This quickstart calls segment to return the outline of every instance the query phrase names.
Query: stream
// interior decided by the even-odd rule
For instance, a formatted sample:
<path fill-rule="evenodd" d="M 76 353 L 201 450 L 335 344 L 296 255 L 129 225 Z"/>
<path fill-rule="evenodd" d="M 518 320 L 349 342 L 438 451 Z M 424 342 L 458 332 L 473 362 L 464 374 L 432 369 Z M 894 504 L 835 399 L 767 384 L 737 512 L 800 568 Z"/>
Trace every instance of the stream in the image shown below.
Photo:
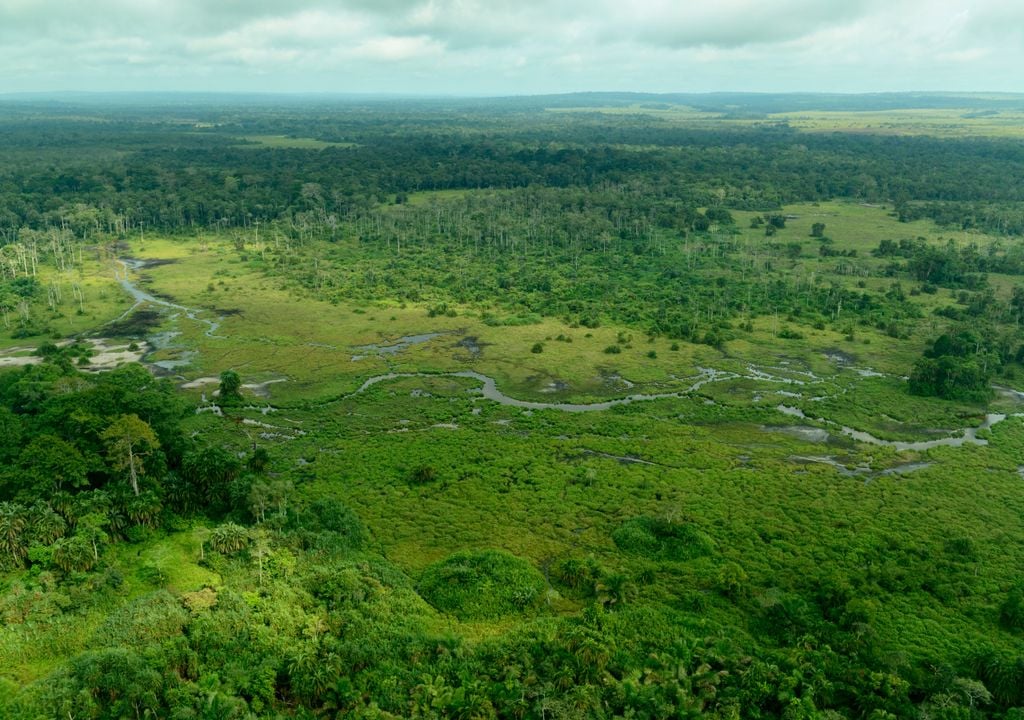
<path fill-rule="evenodd" d="M 130 294 L 136 303 L 117 319 L 122 320 L 143 304 L 147 303 L 169 308 L 183 312 L 187 318 L 208 326 L 205 335 L 211 338 L 225 339 L 215 334 L 223 320 L 222 316 L 213 321 L 198 316 L 203 310 L 195 310 L 157 297 L 140 289 L 128 277 L 129 269 L 137 271 L 147 266 L 145 261 L 134 259 L 118 259 L 117 261 L 122 267 L 122 273 L 115 272 L 115 277 L 123 289 Z"/>
<path fill-rule="evenodd" d="M 989 413 L 978 427 L 966 427 L 960 431 L 960 435 L 924 441 L 891 441 L 878 438 L 864 431 L 854 429 L 823 418 L 810 418 L 799 408 L 779 404 L 775 409 L 786 415 L 803 419 L 809 419 L 822 424 L 838 428 L 839 433 L 864 443 L 895 448 L 899 451 L 921 451 L 943 446 L 960 447 L 966 444 L 987 445 L 989 440 L 978 437 L 979 432 L 990 429 L 1010 417 L 1024 417 L 1024 413 L 1009 414 Z"/>
<path fill-rule="evenodd" d="M 344 398 L 349 398 L 362 393 L 378 383 L 402 378 L 423 377 L 458 377 L 474 379 L 481 383 L 481 393 L 482 397 L 500 404 L 530 410 L 541 410 L 550 409 L 573 413 L 604 411 L 616 406 L 639 402 L 673 398 L 682 398 L 694 392 L 704 385 L 712 382 L 736 378 L 737 374 L 701 368 L 700 373 L 690 387 L 678 391 L 654 394 L 635 394 L 610 400 L 591 403 L 564 403 L 520 400 L 506 395 L 497 388 L 496 382 L 492 377 L 470 370 L 435 373 L 389 373 L 372 377 L 367 380 L 355 391 Z"/>
<path fill-rule="evenodd" d="M 564 403 L 520 400 L 509 396 L 500 391 L 492 377 L 470 370 L 441 373 L 389 373 L 369 378 L 355 391 L 343 399 L 351 398 L 382 382 L 402 378 L 425 377 L 458 377 L 474 379 L 481 383 L 480 396 L 503 405 L 530 410 L 543 410 L 548 409 L 574 413 L 604 411 L 616 406 L 654 400 L 686 397 L 707 384 L 742 377 L 733 373 L 700 367 L 700 373 L 688 388 L 673 392 L 653 394 L 636 394 L 610 400 L 591 403 Z M 1024 417 L 1024 413 L 1006 414 L 989 413 L 979 426 L 965 428 L 959 431 L 961 435 L 923 441 L 892 441 L 878 438 L 864 431 L 854 429 L 823 418 L 809 418 L 801 409 L 779 404 L 775 409 L 783 414 L 804 419 L 810 419 L 822 424 L 839 428 L 840 433 L 863 443 L 894 448 L 899 451 L 921 451 L 943 446 L 958 447 L 968 444 L 987 445 L 988 441 L 977 436 L 982 431 L 987 430 L 1011 417 Z M 814 433 L 811 441 L 827 439 L 828 432 L 819 428 L 806 428 Z M 781 430 L 790 426 L 781 426 L 776 430 Z"/>
<path fill-rule="evenodd" d="M 743 378 L 794 385 L 823 380 L 812 373 L 803 373 L 785 368 L 776 368 L 788 373 L 808 376 L 808 380 L 795 379 L 747 366 L 748 375 L 699 367 L 699 375 L 687 378 L 676 378 L 692 384 L 678 391 L 650 394 L 639 393 L 609 400 L 587 403 L 546 402 L 521 400 L 507 395 L 498 389 L 494 378 L 472 370 L 466 370 L 437 373 L 388 373 L 370 377 L 356 390 L 342 398 L 347 399 L 362 393 L 379 383 L 402 378 L 423 377 L 458 377 L 472 379 L 481 383 L 480 396 L 502 405 L 529 410 L 553 410 L 575 413 L 604 411 L 617 406 L 656 400 L 682 398 L 691 395 L 707 384 Z M 780 404 L 775 409 L 784 415 L 811 420 L 823 425 L 837 428 L 839 433 L 863 443 L 894 448 L 899 451 L 922 451 L 942 446 L 960 447 L 966 444 L 987 445 L 989 441 L 977 435 L 1012 417 L 1024 417 L 1024 413 L 1007 414 L 989 413 L 979 426 L 963 428 L 958 435 L 923 441 L 889 441 L 827 419 L 810 417 L 797 407 Z M 224 318 L 209 320 L 197 316 L 202 312 L 157 297 L 138 288 L 129 278 L 129 270 L 141 270 L 147 262 L 135 259 L 119 259 L 123 273 L 114 273 L 119 283 L 135 300 L 135 304 L 122 315 L 122 319 L 144 303 L 148 303 L 181 311 L 190 319 L 208 326 L 205 335 L 212 338 L 223 338 L 215 334 Z M 363 346 L 354 348 L 370 354 L 393 354 L 412 345 L 429 341 L 442 333 L 426 333 L 401 338 L 392 344 Z M 827 439 L 827 431 L 817 428 L 809 428 L 818 437 L 823 433 Z M 1024 394 L 1009 390 L 1019 399 L 1024 399 Z M 356 355 L 351 360 L 358 361 L 366 355 Z"/>

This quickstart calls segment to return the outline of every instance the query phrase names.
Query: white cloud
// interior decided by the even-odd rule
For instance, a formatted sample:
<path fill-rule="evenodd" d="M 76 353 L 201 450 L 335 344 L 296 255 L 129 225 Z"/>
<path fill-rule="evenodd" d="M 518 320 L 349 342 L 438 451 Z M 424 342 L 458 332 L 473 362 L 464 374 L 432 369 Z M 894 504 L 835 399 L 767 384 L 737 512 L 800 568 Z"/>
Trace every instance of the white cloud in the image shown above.
<path fill-rule="evenodd" d="M 0 0 L 0 91 L 86 89 L 310 90 L 496 94 L 601 89 L 667 90 L 821 90 L 852 91 L 910 89 L 1024 90 L 1016 69 L 1024 66 L 1024 4 L 1014 0 L 603 0 L 147 0 Z"/>

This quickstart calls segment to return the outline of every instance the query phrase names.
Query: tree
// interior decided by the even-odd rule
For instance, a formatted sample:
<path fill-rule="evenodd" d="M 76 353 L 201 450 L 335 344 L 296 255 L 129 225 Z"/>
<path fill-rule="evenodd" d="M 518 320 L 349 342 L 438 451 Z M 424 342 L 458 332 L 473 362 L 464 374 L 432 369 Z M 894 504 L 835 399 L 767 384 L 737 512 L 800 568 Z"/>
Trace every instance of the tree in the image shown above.
<path fill-rule="evenodd" d="M 108 541 L 109 537 L 105 530 L 109 524 L 109 520 L 105 515 L 98 513 L 87 513 L 78 519 L 76 533 L 76 537 L 80 537 L 87 542 L 88 542 L 92 549 L 93 557 L 94 562 L 98 562 L 99 556 L 98 549 L 99 545 Z"/>
<path fill-rule="evenodd" d="M 19 458 L 25 477 L 32 480 L 32 493 L 36 496 L 67 488 L 79 488 L 88 484 L 86 460 L 74 446 L 53 435 L 41 435 L 33 440 L 22 452 Z"/>
<path fill-rule="evenodd" d="M 939 397 L 956 400 L 983 401 L 991 397 L 990 379 L 1001 365 L 997 338 L 969 327 L 963 327 L 945 334 L 935 340 L 921 358 L 916 361 L 909 378 L 910 394 Z"/>
<path fill-rule="evenodd" d="M 227 502 L 230 486 L 242 469 L 241 461 L 225 450 L 214 445 L 188 452 L 183 458 L 181 472 L 186 483 L 187 505 L 202 506 L 218 509 Z"/>
<path fill-rule="evenodd" d="M 160 444 L 152 428 L 135 414 L 121 416 L 100 435 L 107 449 L 108 458 L 116 470 L 127 472 L 134 495 L 139 495 L 139 479 L 144 473 L 144 459 L 153 451 L 159 448 Z"/>
<path fill-rule="evenodd" d="M 6 407 L 0 406 L 0 463 L 5 463 L 16 456 L 22 444 L 20 444 L 22 432 L 20 419 Z"/>
<path fill-rule="evenodd" d="M 64 572 L 82 572 L 90 570 L 95 566 L 98 553 L 94 553 L 93 547 L 90 538 L 77 534 L 71 537 L 58 539 L 53 545 L 53 563 Z"/>
<path fill-rule="evenodd" d="M 268 509 L 275 508 L 280 517 L 284 517 L 288 496 L 293 489 L 290 481 L 285 479 L 260 479 L 252 482 L 246 497 L 247 508 L 258 523 L 266 521 L 266 513 Z"/>
<path fill-rule="evenodd" d="M 25 533 L 27 523 L 23 506 L 15 503 L 3 502 L 0 506 L 0 552 L 4 556 L 9 556 L 15 567 L 20 567 L 27 553 Z"/>
<path fill-rule="evenodd" d="M 269 463 L 270 459 L 269 452 L 264 448 L 260 447 L 255 449 L 247 461 L 247 466 L 249 470 L 255 473 L 263 473 Z"/>
<path fill-rule="evenodd" d="M 248 547 L 250 540 L 249 531 L 244 527 L 230 522 L 219 526 L 212 531 L 209 541 L 210 547 L 217 552 L 227 555 L 233 555 Z"/>
<path fill-rule="evenodd" d="M 816 238 L 824 238 L 824 232 L 826 227 L 825 223 L 820 222 L 812 223 L 811 237 Z"/>
<path fill-rule="evenodd" d="M 28 521 L 33 542 L 49 545 L 65 535 L 67 528 L 67 522 L 47 504 L 38 500 L 29 510 Z"/>
<path fill-rule="evenodd" d="M 227 369 L 220 374 L 220 379 L 219 396 L 222 403 L 234 402 L 241 400 L 240 390 L 241 384 L 240 376 L 233 370 Z"/>

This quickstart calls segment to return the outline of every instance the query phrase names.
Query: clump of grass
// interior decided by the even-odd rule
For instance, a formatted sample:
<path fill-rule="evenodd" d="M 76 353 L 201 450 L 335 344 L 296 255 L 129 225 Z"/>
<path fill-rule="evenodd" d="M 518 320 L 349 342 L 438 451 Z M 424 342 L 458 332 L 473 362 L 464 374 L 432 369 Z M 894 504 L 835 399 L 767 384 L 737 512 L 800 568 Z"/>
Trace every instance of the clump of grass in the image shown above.
<path fill-rule="evenodd" d="M 714 541 L 705 533 L 692 524 L 672 522 L 668 520 L 641 516 L 626 521 L 612 533 L 612 538 L 618 548 L 630 554 L 665 560 L 686 560 L 712 554 L 715 548 Z"/>

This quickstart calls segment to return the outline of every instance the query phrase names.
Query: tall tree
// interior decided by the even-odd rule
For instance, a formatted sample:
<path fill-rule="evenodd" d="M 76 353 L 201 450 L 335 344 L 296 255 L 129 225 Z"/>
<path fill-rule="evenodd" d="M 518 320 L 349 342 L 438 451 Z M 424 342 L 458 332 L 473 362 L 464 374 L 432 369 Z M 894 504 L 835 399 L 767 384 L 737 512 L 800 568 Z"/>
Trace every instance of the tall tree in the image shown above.
<path fill-rule="evenodd" d="M 107 449 L 108 458 L 115 469 L 127 472 L 134 495 L 139 496 L 139 479 L 145 473 L 144 459 L 152 452 L 161 446 L 152 428 L 135 414 L 120 415 L 101 435 Z"/>

